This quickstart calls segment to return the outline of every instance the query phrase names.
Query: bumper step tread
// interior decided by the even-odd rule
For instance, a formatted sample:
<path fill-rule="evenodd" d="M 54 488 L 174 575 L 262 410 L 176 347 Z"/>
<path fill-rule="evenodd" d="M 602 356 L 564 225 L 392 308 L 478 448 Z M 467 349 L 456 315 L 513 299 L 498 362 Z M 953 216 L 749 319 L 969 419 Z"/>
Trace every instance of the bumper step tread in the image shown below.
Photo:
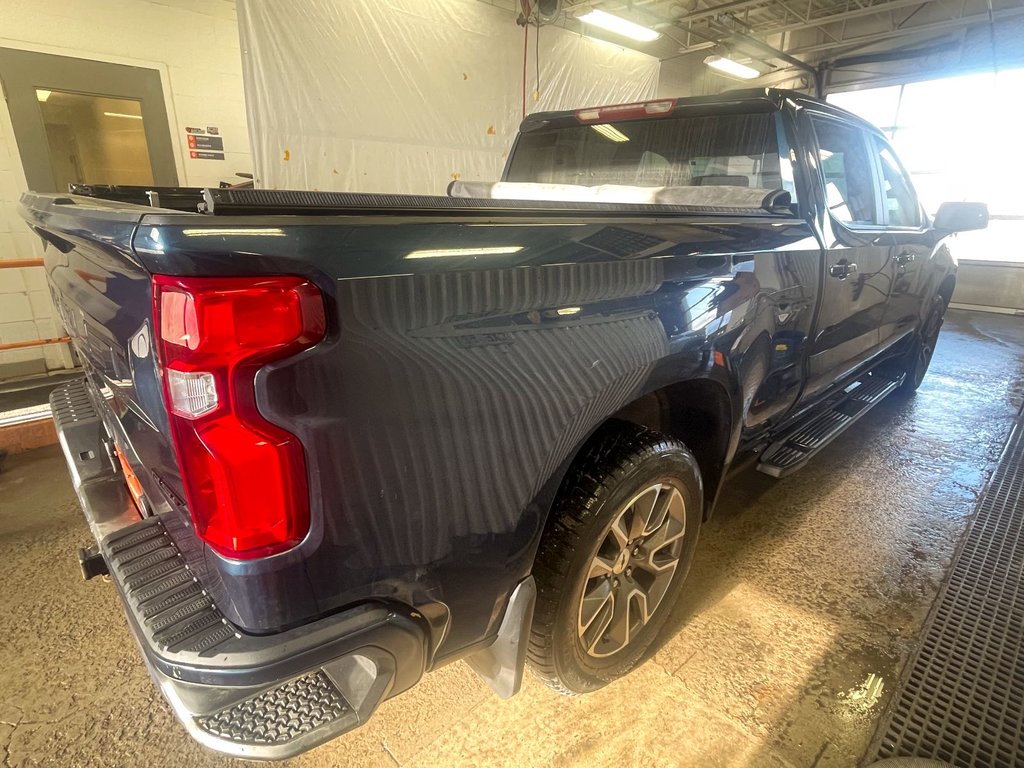
<path fill-rule="evenodd" d="M 74 381 L 57 388 L 52 392 L 50 402 L 52 411 L 55 418 L 66 424 L 101 419 L 81 381 Z"/>
<path fill-rule="evenodd" d="M 198 725 L 211 734 L 237 743 L 257 745 L 270 745 L 288 743 L 321 726 L 335 722 L 351 710 L 341 692 L 323 671 L 316 671 L 243 701 L 212 715 L 197 718 Z"/>
<path fill-rule="evenodd" d="M 160 651 L 173 651 L 185 646 L 211 651 L 235 636 L 236 632 L 202 588 L 158 518 L 147 518 L 121 534 L 109 537 L 103 544 L 104 554 L 123 589 L 129 604 L 144 631 Z"/>
<path fill-rule="evenodd" d="M 180 604 L 182 600 L 201 596 L 204 592 L 195 581 L 189 581 L 178 585 L 177 589 L 161 592 L 149 601 L 139 602 L 139 610 L 143 617 L 148 619 L 166 611 L 170 608 Z"/>
<path fill-rule="evenodd" d="M 183 584 L 193 585 L 200 589 L 191 572 L 187 570 L 176 570 L 169 576 L 156 582 L 134 590 L 133 594 L 137 605 L 144 610 L 150 601 L 162 596 L 167 592 Z"/>

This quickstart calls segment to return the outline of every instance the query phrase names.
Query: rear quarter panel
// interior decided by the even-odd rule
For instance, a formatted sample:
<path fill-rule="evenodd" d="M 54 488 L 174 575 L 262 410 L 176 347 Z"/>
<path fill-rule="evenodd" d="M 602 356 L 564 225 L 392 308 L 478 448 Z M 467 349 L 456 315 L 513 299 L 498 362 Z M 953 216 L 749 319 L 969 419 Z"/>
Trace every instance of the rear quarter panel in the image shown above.
<path fill-rule="evenodd" d="M 782 416 L 799 392 L 802 357 L 818 287 L 820 249 L 805 222 L 773 218 L 645 219 L 614 218 L 537 220 L 408 217 L 339 219 L 146 217 L 135 238 L 135 249 L 150 271 L 172 274 L 302 274 L 317 283 L 327 296 L 330 325 L 327 338 L 315 348 L 261 371 L 257 391 L 263 414 L 299 435 L 306 449 L 313 500 L 313 531 L 294 551 L 254 563 L 230 563 L 207 551 L 206 566 L 217 573 L 243 627 L 283 619 L 260 605 L 294 594 L 298 619 L 305 589 L 321 614 L 370 596 L 401 600 L 436 616 L 445 639 L 438 655 L 457 655 L 495 632 L 508 592 L 529 572 L 552 496 L 569 461 L 584 440 L 611 414 L 652 389 L 686 378 L 709 377 L 722 381 L 735 405 L 734 424 L 753 428 Z"/>

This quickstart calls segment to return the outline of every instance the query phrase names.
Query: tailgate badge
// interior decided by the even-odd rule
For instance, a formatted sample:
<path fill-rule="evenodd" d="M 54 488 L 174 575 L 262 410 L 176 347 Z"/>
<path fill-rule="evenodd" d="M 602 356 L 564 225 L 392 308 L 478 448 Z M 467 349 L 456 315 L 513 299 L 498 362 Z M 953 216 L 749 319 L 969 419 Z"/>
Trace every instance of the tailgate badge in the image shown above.
<path fill-rule="evenodd" d="M 146 322 L 135 335 L 130 338 L 129 345 L 132 352 L 137 358 L 144 359 L 149 355 L 151 345 L 148 324 Z"/>

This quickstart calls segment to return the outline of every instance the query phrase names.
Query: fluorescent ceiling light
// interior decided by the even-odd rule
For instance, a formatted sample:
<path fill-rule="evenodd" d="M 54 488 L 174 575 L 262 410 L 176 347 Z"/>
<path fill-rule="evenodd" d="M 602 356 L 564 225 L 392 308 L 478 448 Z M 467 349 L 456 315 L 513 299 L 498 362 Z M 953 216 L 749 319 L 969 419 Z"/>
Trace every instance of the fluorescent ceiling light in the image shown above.
<path fill-rule="evenodd" d="M 140 115 L 136 115 L 124 113 L 112 112 L 104 112 L 103 115 L 110 117 L 124 118 L 131 119 L 141 120 L 144 118 Z"/>
<path fill-rule="evenodd" d="M 462 248 L 443 249 L 416 250 L 407 254 L 404 258 L 411 259 L 449 257 L 463 257 L 513 254 L 523 250 L 524 246 L 500 246 L 496 247 Z"/>
<path fill-rule="evenodd" d="M 630 21 L 594 8 L 590 12 L 578 17 L 580 21 L 606 30 L 640 42 L 652 42 L 661 36 L 658 32 Z"/>
<path fill-rule="evenodd" d="M 569 316 L 577 314 L 581 312 L 582 308 L 580 307 L 564 307 L 556 310 L 557 315 L 562 316 Z"/>
<path fill-rule="evenodd" d="M 629 141 L 629 137 L 611 125 L 607 124 L 600 124 L 591 126 L 594 130 L 603 136 L 615 142 L 619 142 L 620 143 Z"/>
<path fill-rule="evenodd" d="M 52 90 L 40 89 L 36 89 L 37 98 L 39 102 L 46 102 L 52 94 Z"/>
<path fill-rule="evenodd" d="M 704 63 L 708 66 L 730 76 L 742 79 L 751 79 L 759 77 L 761 74 L 758 70 L 751 67 L 721 56 L 709 56 L 704 59 Z"/>

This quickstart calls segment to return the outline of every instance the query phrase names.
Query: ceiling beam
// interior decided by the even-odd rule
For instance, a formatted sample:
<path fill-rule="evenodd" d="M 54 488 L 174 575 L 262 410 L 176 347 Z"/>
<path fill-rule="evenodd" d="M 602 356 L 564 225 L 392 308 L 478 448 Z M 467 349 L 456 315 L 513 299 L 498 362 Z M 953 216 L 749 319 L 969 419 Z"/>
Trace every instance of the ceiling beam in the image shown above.
<path fill-rule="evenodd" d="M 850 19 L 882 14 L 906 7 L 921 5 L 921 0 L 890 0 L 890 2 L 859 8 L 810 19 L 801 22 L 771 26 L 766 25 L 759 31 L 765 34 L 771 33 L 775 34 L 819 27 L 825 25 L 844 22 Z"/>
<path fill-rule="evenodd" d="M 953 20 L 904 27 L 886 32 L 874 33 L 846 39 L 839 44 L 833 42 L 808 46 L 789 51 L 790 54 L 799 55 L 834 50 L 839 47 L 856 46 L 861 47 L 885 40 L 921 33 L 952 30 L 990 23 L 987 11 Z M 993 11 L 992 18 L 994 22 L 1024 14 L 1024 6 L 1014 8 L 1009 8 Z"/>
<path fill-rule="evenodd" d="M 672 20 L 675 24 L 682 24 L 714 17 L 720 14 L 745 10 L 758 6 L 766 6 L 771 7 L 772 3 L 768 0 L 732 0 L 732 1 L 687 13 Z"/>

